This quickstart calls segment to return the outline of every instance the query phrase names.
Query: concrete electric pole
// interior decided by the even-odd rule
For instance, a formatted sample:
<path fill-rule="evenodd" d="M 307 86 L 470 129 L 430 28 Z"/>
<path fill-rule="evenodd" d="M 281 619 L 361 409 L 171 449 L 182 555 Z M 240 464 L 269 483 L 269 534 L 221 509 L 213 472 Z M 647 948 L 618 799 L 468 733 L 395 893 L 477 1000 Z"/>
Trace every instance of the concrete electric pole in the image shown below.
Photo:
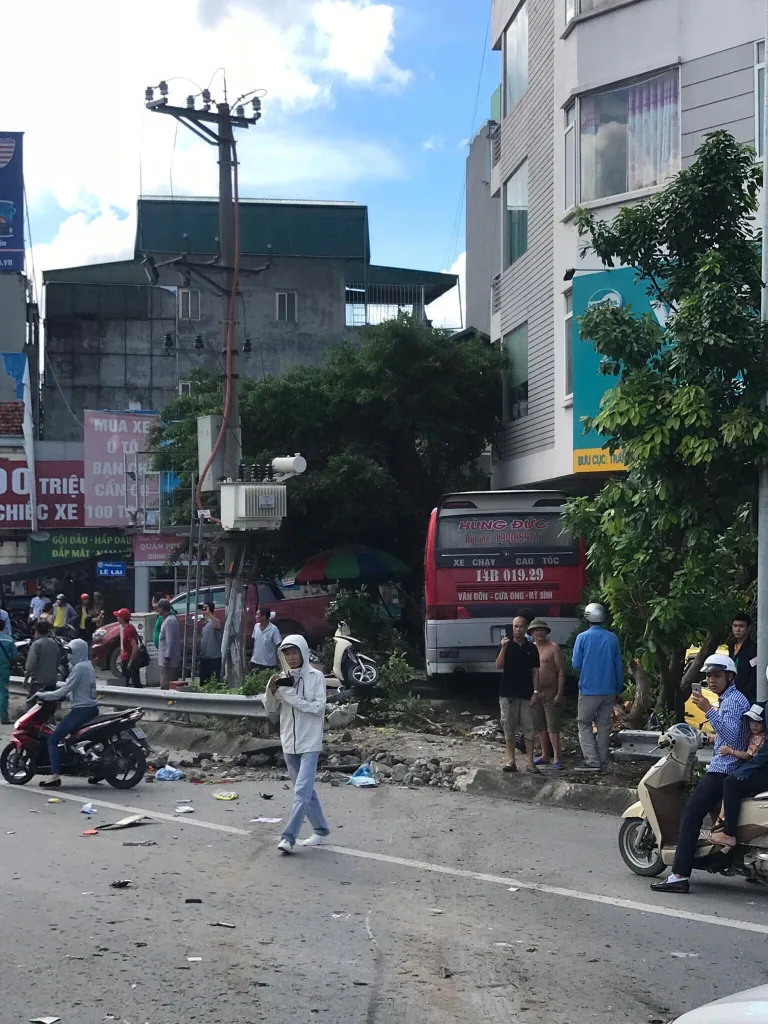
<path fill-rule="evenodd" d="M 760 702 L 768 701 L 768 681 L 765 674 L 768 669 L 768 466 L 762 465 L 759 470 L 758 505 L 758 564 L 757 587 L 757 688 L 756 699 Z M 764 323 L 768 320 L 768 236 L 768 191 L 765 186 L 768 181 L 768 87 L 768 73 L 763 72 L 764 103 L 763 107 L 762 144 L 764 176 L 762 197 L 763 213 L 762 254 L 762 274 L 763 286 L 761 308 L 761 318 Z M 768 47 L 768 1 L 766 7 L 766 47 Z M 768 396 L 765 397 L 764 407 L 768 406 Z"/>
<path fill-rule="evenodd" d="M 218 149 L 219 177 L 219 265 L 222 274 L 223 334 L 226 371 L 224 381 L 227 398 L 221 430 L 214 449 L 224 445 L 226 478 L 235 481 L 242 458 L 235 327 L 237 323 L 238 271 L 239 267 L 237 189 L 233 192 L 233 174 L 237 183 L 237 161 L 234 128 L 248 128 L 261 118 L 261 102 L 255 91 L 241 97 L 234 105 L 234 113 L 227 101 L 213 105 L 209 89 L 204 90 L 197 96 L 188 96 L 185 108 L 168 104 L 168 84 L 163 81 L 157 86 L 161 97 L 154 99 L 154 87 L 146 88 L 145 99 L 147 109 L 172 116 L 204 140 Z M 228 642 L 222 654 L 227 682 L 234 687 L 241 685 L 243 670 L 242 630 L 243 584 L 242 569 L 244 550 L 243 533 L 226 533 L 224 544 L 227 579 L 227 619 L 225 632 Z M 253 113 L 247 117 L 242 102 L 249 99 Z M 203 480 L 206 473 L 202 473 L 197 493 L 198 508 Z M 210 470 L 213 454 L 205 471 Z M 198 98 L 202 100 L 202 107 L 197 106 Z"/>

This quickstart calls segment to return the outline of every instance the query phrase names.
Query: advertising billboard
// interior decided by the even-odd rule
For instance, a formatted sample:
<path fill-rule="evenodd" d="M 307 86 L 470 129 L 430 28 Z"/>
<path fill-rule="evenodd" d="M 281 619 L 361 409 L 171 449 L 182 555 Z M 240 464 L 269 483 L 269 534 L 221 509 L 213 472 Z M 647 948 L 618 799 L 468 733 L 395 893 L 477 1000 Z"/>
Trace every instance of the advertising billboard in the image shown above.
<path fill-rule="evenodd" d="M 138 496 L 139 454 L 146 450 L 149 432 L 157 419 L 156 414 L 130 412 L 120 413 L 84 410 L 84 494 L 86 527 L 111 527 L 128 525 L 128 510 L 136 510 L 139 502 Z"/>
<path fill-rule="evenodd" d="M 24 203 L 23 180 L 23 133 L 8 133 L 0 132 L 0 271 L 24 272 Z"/>
<path fill-rule="evenodd" d="M 0 529 L 31 529 L 32 517 L 31 482 L 36 481 L 35 496 L 37 526 L 40 530 L 84 527 L 83 462 L 78 460 L 38 460 L 33 471 L 24 459 L 16 460 L 5 458 L 0 460 Z"/>

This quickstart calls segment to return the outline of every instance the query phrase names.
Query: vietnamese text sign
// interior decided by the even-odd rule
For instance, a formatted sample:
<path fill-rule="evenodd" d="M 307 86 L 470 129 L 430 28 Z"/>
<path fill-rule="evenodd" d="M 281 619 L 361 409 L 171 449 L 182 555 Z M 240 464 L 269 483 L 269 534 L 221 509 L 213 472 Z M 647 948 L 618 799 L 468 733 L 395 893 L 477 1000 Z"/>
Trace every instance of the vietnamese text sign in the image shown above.
<path fill-rule="evenodd" d="M 24 272 L 24 237 L 23 168 L 23 133 L 0 133 L 0 271 Z"/>
<path fill-rule="evenodd" d="M 30 559 L 33 565 L 41 565 L 59 561 L 70 561 L 114 554 L 124 561 L 130 561 L 132 554 L 132 546 L 133 538 L 119 531 L 88 531 L 68 530 L 59 532 L 53 531 L 44 533 L 40 539 L 33 536 L 30 542 Z"/>
<path fill-rule="evenodd" d="M 138 507 L 138 454 L 146 450 L 148 434 L 157 417 L 153 414 L 141 413 L 112 413 L 100 411 L 84 410 L 84 470 L 85 526 L 123 526 L 128 524 L 127 510 Z M 131 475 L 126 475 L 126 463 Z"/>
<path fill-rule="evenodd" d="M 583 449 L 575 449 L 573 455 L 573 473 L 594 472 L 601 472 L 625 470 L 622 456 L 620 452 L 612 453 L 607 449 L 597 448 L 587 448 Z"/>
<path fill-rule="evenodd" d="M 173 564 L 187 564 L 188 558 L 187 543 L 184 538 L 175 536 L 136 535 L 133 540 L 134 565 L 144 567 L 160 567 Z"/>
<path fill-rule="evenodd" d="M 84 526 L 83 463 L 78 460 L 65 461 L 44 460 L 36 462 L 36 501 L 38 528 L 77 528 Z M 27 529 L 31 528 L 30 486 L 32 474 L 24 460 L 7 459 L 0 459 L 0 526 L 5 529 L 12 528 Z"/>
<path fill-rule="evenodd" d="M 96 566 L 96 576 L 104 578 L 121 577 L 126 577 L 126 562 L 102 561 L 97 561 Z"/>

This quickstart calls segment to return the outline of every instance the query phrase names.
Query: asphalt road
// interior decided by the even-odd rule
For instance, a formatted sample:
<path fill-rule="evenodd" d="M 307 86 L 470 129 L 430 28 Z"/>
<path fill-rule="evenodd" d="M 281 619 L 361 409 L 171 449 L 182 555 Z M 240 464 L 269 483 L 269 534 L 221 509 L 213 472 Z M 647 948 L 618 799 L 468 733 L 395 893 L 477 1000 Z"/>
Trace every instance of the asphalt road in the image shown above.
<path fill-rule="evenodd" d="M 59 1016 L 64 1024 L 96 1024 L 110 1019 L 130 1024 L 242 1024 L 323 1021 L 344 1024 L 434 1024 L 514 1021 L 518 1024 L 646 1024 L 669 1019 L 712 998 L 768 981 L 768 891 L 737 880 L 704 877 L 688 897 L 654 897 L 643 880 L 626 871 L 615 848 L 619 821 L 599 815 L 541 808 L 428 789 L 319 787 L 332 830 L 333 848 L 306 849 L 284 858 L 275 849 L 280 826 L 249 821 L 258 816 L 286 817 L 291 794 L 279 783 L 238 783 L 238 801 L 216 801 L 213 787 L 176 783 L 143 784 L 128 794 L 82 781 L 60 790 L 61 803 L 49 804 L 46 790 L 0 786 L 0 937 L 3 956 L 0 1023 L 13 1024 L 43 1015 Z M 97 805 L 96 823 L 118 820 L 124 807 L 159 815 L 156 824 L 82 837 L 90 823 L 79 809 L 89 799 Z M 191 800 L 195 814 L 174 816 L 179 799 Z M 109 887 L 117 879 L 131 879 L 127 890 Z M 216 921 L 236 924 L 234 930 L 212 926 Z M 124 847 L 147 839 L 156 846 Z"/>

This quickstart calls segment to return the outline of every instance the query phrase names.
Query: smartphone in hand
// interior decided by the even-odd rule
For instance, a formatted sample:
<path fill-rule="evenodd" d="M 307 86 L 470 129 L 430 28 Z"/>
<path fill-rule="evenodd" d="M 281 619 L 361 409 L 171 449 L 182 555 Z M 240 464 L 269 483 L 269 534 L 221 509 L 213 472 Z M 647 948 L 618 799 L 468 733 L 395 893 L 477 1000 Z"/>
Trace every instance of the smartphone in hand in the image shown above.
<path fill-rule="evenodd" d="M 692 685 L 692 693 L 701 695 L 702 690 L 702 684 L 699 682 L 693 682 Z"/>

